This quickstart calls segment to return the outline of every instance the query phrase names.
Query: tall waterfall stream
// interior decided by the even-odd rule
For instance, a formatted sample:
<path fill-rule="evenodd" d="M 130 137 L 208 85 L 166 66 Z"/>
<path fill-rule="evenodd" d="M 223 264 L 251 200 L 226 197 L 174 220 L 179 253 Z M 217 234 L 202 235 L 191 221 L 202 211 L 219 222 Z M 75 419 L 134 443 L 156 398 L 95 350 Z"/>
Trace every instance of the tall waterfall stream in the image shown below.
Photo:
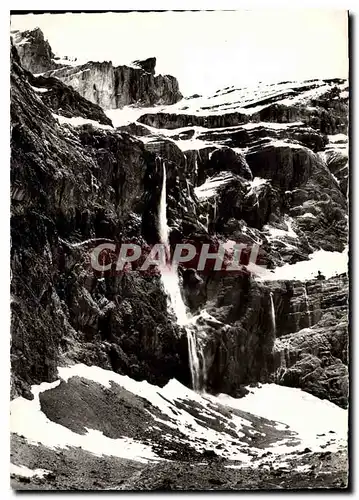
<path fill-rule="evenodd" d="M 203 348 L 197 336 L 198 330 L 194 318 L 188 310 L 183 300 L 181 293 L 178 271 L 176 263 L 171 263 L 167 257 L 160 267 L 161 279 L 163 286 L 168 298 L 169 304 L 175 315 L 179 325 L 185 328 L 187 335 L 189 360 L 192 382 L 192 386 L 195 391 L 200 391 L 205 389 L 206 373 L 205 358 Z M 163 177 L 159 208 L 159 229 L 160 241 L 166 250 L 166 255 L 170 256 L 169 233 L 169 229 L 167 223 L 166 181 L 166 166 L 163 162 Z"/>

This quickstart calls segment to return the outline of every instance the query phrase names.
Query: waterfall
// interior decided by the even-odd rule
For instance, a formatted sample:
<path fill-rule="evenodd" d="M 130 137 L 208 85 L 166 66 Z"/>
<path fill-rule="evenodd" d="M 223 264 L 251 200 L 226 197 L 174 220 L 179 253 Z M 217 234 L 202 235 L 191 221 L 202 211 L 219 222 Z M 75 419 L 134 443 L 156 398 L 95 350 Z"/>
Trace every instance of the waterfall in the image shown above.
<path fill-rule="evenodd" d="M 303 291 L 305 300 L 306 308 L 306 312 L 308 319 L 308 325 L 310 328 L 311 324 L 311 315 L 309 305 L 309 301 L 306 287 L 307 286 L 303 285 Z"/>
<path fill-rule="evenodd" d="M 275 336 L 276 334 L 276 324 L 275 311 L 273 297 L 273 292 L 270 292 L 271 311 L 272 327 L 272 329 Z"/>
<path fill-rule="evenodd" d="M 203 390 L 206 377 L 205 358 L 203 349 L 197 337 L 197 328 L 193 321 L 192 317 L 188 311 L 181 295 L 180 285 L 177 267 L 176 263 L 173 264 L 167 261 L 160 266 L 161 280 L 171 307 L 177 319 L 177 323 L 185 328 L 187 335 L 189 360 L 192 382 L 192 386 L 195 391 Z M 164 246 L 166 250 L 166 254 L 170 256 L 169 235 L 169 229 L 167 223 L 166 194 L 166 166 L 163 162 L 163 177 L 159 209 L 159 231 L 160 241 Z"/>

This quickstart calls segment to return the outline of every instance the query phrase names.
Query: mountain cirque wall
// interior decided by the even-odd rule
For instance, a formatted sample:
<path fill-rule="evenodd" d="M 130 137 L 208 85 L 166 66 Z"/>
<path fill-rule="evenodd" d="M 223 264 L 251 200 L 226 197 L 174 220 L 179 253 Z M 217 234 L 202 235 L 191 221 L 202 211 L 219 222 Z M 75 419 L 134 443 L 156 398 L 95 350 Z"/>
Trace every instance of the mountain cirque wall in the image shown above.
<path fill-rule="evenodd" d="M 45 41 L 41 31 L 38 27 L 35 31 L 21 33 L 17 32 L 13 34 L 13 41 L 18 50 L 22 66 L 35 74 L 42 73 L 46 76 L 54 76 L 78 92 L 82 96 L 105 109 L 118 108 L 131 104 L 136 104 L 140 106 L 151 106 L 155 104 L 174 104 L 182 98 L 176 78 L 170 75 L 155 75 L 156 58 L 150 58 L 143 61 L 135 61 L 132 66 L 122 66 L 114 67 L 112 62 L 91 62 L 81 65 L 67 65 L 57 63 L 47 41 Z"/>

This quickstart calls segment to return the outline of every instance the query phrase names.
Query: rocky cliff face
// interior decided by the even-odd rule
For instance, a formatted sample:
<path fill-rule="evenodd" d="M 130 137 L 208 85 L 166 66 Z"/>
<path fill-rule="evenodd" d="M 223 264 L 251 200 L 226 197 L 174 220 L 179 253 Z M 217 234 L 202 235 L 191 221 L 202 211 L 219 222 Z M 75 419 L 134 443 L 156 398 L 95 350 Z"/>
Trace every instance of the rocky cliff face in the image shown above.
<path fill-rule="evenodd" d="M 347 330 L 348 318 L 348 281 L 346 275 L 339 275 L 326 280 L 312 280 L 304 283 L 295 281 L 287 284 L 286 289 L 275 289 L 275 305 L 278 317 L 277 328 L 277 338 L 274 345 L 274 363 L 275 375 L 274 380 L 278 383 L 295 387 L 299 387 L 321 398 L 326 398 L 340 406 L 346 406 L 348 390 L 348 334 Z"/>
<path fill-rule="evenodd" d="M 345 274 L 327 281 L 313 280 L 317 270 L 307 271 L 313 257 L 318 255 L 317 265 L 344 252 L 347 244 L 347 194 L 346 190 L 348 154 L 346 149 L 347 101 L 346 83 L 342 81 L 313 82 L 282 91 L 263 89 L 264 98 L 251 99 L 245 96 L 236 104 L 222 103 L 216 95 L 205 103 L 198 97 L 191 107 L 182 100 L 176 112 L 163 111 L 142 115 L 136 123 L 118 129 L 129 131 L 143 141 L 147 150 L 155 151 L 169 162 L 168 169 L 172 177 L 175 168 L 178 182 L 185 172 L 188 181 L 187 212 L 181 212 L 173 200 L 181 199 L 179 194 L 174 195 L 175 185 L 168 184 L 168 210 L 173 241 L 207 241 L 213 244 L 228 239 L 250 245 L 260 243 L 262 264 L 275 271 L 271 281 L 259 281 L 249 276 L 234 277 L 212 273 L 199 276 L 199 281 L 184 283 L 187 303 L 194 314 L 207 313 L 200 320 L 200 330 L 205 332 L 204 350 L 206 359 L 208 387 L 213 391 L 240 395 L 243 385 L 258 381 L 271 381 L 301 388 L 319 397 L 324 397 L 342 406 L 347 406 L 347 280 Z M 274 300 L 274 321 L 271 312 L 271 292 Z M 287 353 L 284 358 L 282 344 L 285 338 Z"/>
<path fill-rule="evenodd" d="M 98 103 L 106 102 L 106 107 L 173 102 L 180 97 L 176 81 L 154 75 L 155 60 L 136 61 L 136 68 L 113 68 L 110 63 L 92 63 L 76 68 L 45 69 L 53 55 L 49 52 L 43 57 L 11 48 L 11 366 L 13 486 L 18 489 L 236 489 L 284 487 L 343 487 L 347 484 L 346 433 L 348 390 L 348 283 L 346 258 L 348 239 L 348 157 L 347 144 L 348 104 L 347 81 L 331 80 L 261 86 L 253 91 L 228 88 L 207 99 L 195 96 L 160 112 L 155 108 L 128 125 L 113 124 Z M 100 262 L 109 269 L 93 269 L 92 252 L 100 244 L 136 243 L 146 255 L 162 238 L 164 208 L 171 253 L 177 243 L 192 243 L 197 250 L 191 262 L 179 266 L 168 293 L 157 265 L 144 273 L 137 264 L 118 273 L 113 253 L 102 252 Z M 244 245 L 237 271 L 215 270 L 213 263 L 198 271 L 199 252 L 205 243 L 212 252 L 225 245 L 224 264 L 231 258 L 235 242 Z M 192 391 L 193 351 L 198 357 L 203 393 Z M 187 324 L 180 327 L 172 288 L 185 301 Z M 37 77 L 22 66 L 21 59 L 31 68 L 51 70 Z"/>
<path fill-rule="evenodd" d="M 90 62 L 84 65 L 63 68 L 48 72 L 48 76 L 54 76 L 73 88 L 88 100 L 101 106 L 105 109 L 119 108 L 126 105 L 135 104 L 139 106 L 151 106 L 155 104 L 174 104 L 182 98 L 177 81 L 172 75 L 155 75 L 137 67 L 122 66 L 114 67 L 111 62 Z"/>
<path fill-rule="evenodd" d="M 12 155 L 11 159 L 12 209 L 11 229 L 12 233 L 12 346 L 13 394 L 29 395 L 28 389 L 31 384 L 54 379 L 60 360 L 81 360 L 122 371 L 124 369 L 136 377 L 166 382 L 178 370 L 176 377 L 188 382 L 187 351 L 177 326 L 169 321 L 165 295 L 160 286 L 158 277 L 151 280 L 137 273 L 104 281 L 94 275 L 89 265 L 89 245 L 83 240 L 105 241 L 126 238 L 126 234 L 141 243 L 141 217 L 144 193 L 144 184 L 147 173 L 156 167 L 154 154 L 147 153 L 141 142 L 127 135 L 86 125 L 76 128 L 60 124 L 29 83 L 27 74 L 13 59 L 11 82 Z"/>
<path fill-rule="evenodd" d="M 77 118 L 91 120 L 107 126 L 112 127 L 112 123 L 101 107 L 85 99 L 77 92 L 60 81 L 56 78 L 40 76 L 37 77 L 28 71 L 24 70 L 24 73 L 32 89 L 41 101 L 55 114 L 67 118 Z M 13 47 L 14 57 L 20 65 L 16 51 Z"/>
<path fill-rule="evenodd" d="M 42 73 L 62 66 L 55 61 L 55 56 L 47 40 L 45 40 L 43 33 L 39 28 L 33 29 L 35 30 L 22 32 L 16 31 L 12 32 L 12 41 L 16 46 L 23 68 L 35 73 Z"/>
<path fill-rule="evenodd" d="M 175 321 L 158 275 L 145 275 L 138 271 L 122 274 L 93 272 L 89 264 L 89 251 L 100 242 L 135 242 L 144 247 L 159 242 L 158 211 L 164 165 L 167 173 L 167 218 L 170 229 L 170 243 L 191 242 L 196 245 L 235 242 L 260 246 L 259 264 L 268 269 L 264 277 L 244 269 L 236 276 L 207 269 L 203 273 L 180 267 L 180 282 L 186 304 L 193 315 L 198 315 L 196 328 L 201 334 L 207 369 L 207 390 L 241 396 L 245 384 L 271 381 L 300 388 L 345 407 L 347 399 L 347 279 L 341 266 L 338 278 L 315 280 L 315 274 L 325 260 L 339 258 L 347 246 L 347 165 L 346 136 L 348 104 L 345 81 L 280 84 L 278 89 L 261 88 L 253 97 L 233 88 L 204 102 L 200 97 L 181 101 L 173 111 L 143 114 L 137 122 L 115 129 L 99 106 L 120 107 L 126 104 L 174 103 L 180 98 L 177 82 L 171 77 L 154 76 L 155 61 L 135 62 L 141 68 L 113 67 L 111 63 L 89 63 L 80 67 L 64 67 L 37 78 L 23 68 L 14 51 L 12 63 L 12 180 L 12 337 L 13 394 L 28 396 L 29 385 L 56 379 L 57 365 L 72 362 L 91 364 L 162 385 L 172 377 L 190 385 L 190 376 L 186 332 Z"/>
<path fill-rule="evenodd" d="M 135 61 L 132 66 L 122 66 L 114 67 L 111 62 L 90 62 L 82 65 L 70 64 L 64 64 L 56 62 L 50 46 L 39 28 L 33 31 L 13 34 L 13 41 L 18 51 L 22 66 L 34 73 L 47 73 L 43 76 L 55 77 L 71 87 L 87 100 L 100 106 L 105 109 L 119 108 L 126 105 L 135 104 L 139 106 L 151 106 L 157 104 L 174 104 L 182 98 L 176 78 L 170 75 L 155 75 L 156 58 L 150 58 L 143 61 Z"/>

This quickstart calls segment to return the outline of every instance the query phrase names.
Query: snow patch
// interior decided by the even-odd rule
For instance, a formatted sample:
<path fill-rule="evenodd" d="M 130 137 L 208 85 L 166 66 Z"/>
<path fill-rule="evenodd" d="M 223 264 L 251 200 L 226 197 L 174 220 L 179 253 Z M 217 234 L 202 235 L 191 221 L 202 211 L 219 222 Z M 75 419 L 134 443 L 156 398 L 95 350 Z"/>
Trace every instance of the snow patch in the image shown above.
<path fill-rule="evenodd" d="M 313 213 L 307 212 L 303 214 L 298 216 L 298 218 L 311 218 L 316 219 L 315 215 L 311 214 Z"/>
<path fill-rule="evenodd" d="M 348 141 L 348 136 L 344 134 L 340 133 L 339 134 L 331 135 L 329 135 L 327 136 L 330 143 L 347 143 Z"/>
<path fill-rule="evenodd" d="M 135 122 L 143 115 L 149 113 L 156 113 L 161 111 L 165 111 L 165 106 L 146 107 L 128 106 L 124 106 L 123 108 L 109 109 L 105 110 L 105 114 L 110 118 L 115 128 L 116 127 L 127 125 Z"/>
<path fill-rule="evenodd" d="M 252 122 L 242 125 L 242 128 L 248 130 L 254 129 L 260 127 L 264 127 L 269 129 L 280 130 L 281 130 L 298 126 L 303 126 L 304 124 L 303 122 L 299 121 L 295 122 L 282 123 L 266 122 Z"/>

